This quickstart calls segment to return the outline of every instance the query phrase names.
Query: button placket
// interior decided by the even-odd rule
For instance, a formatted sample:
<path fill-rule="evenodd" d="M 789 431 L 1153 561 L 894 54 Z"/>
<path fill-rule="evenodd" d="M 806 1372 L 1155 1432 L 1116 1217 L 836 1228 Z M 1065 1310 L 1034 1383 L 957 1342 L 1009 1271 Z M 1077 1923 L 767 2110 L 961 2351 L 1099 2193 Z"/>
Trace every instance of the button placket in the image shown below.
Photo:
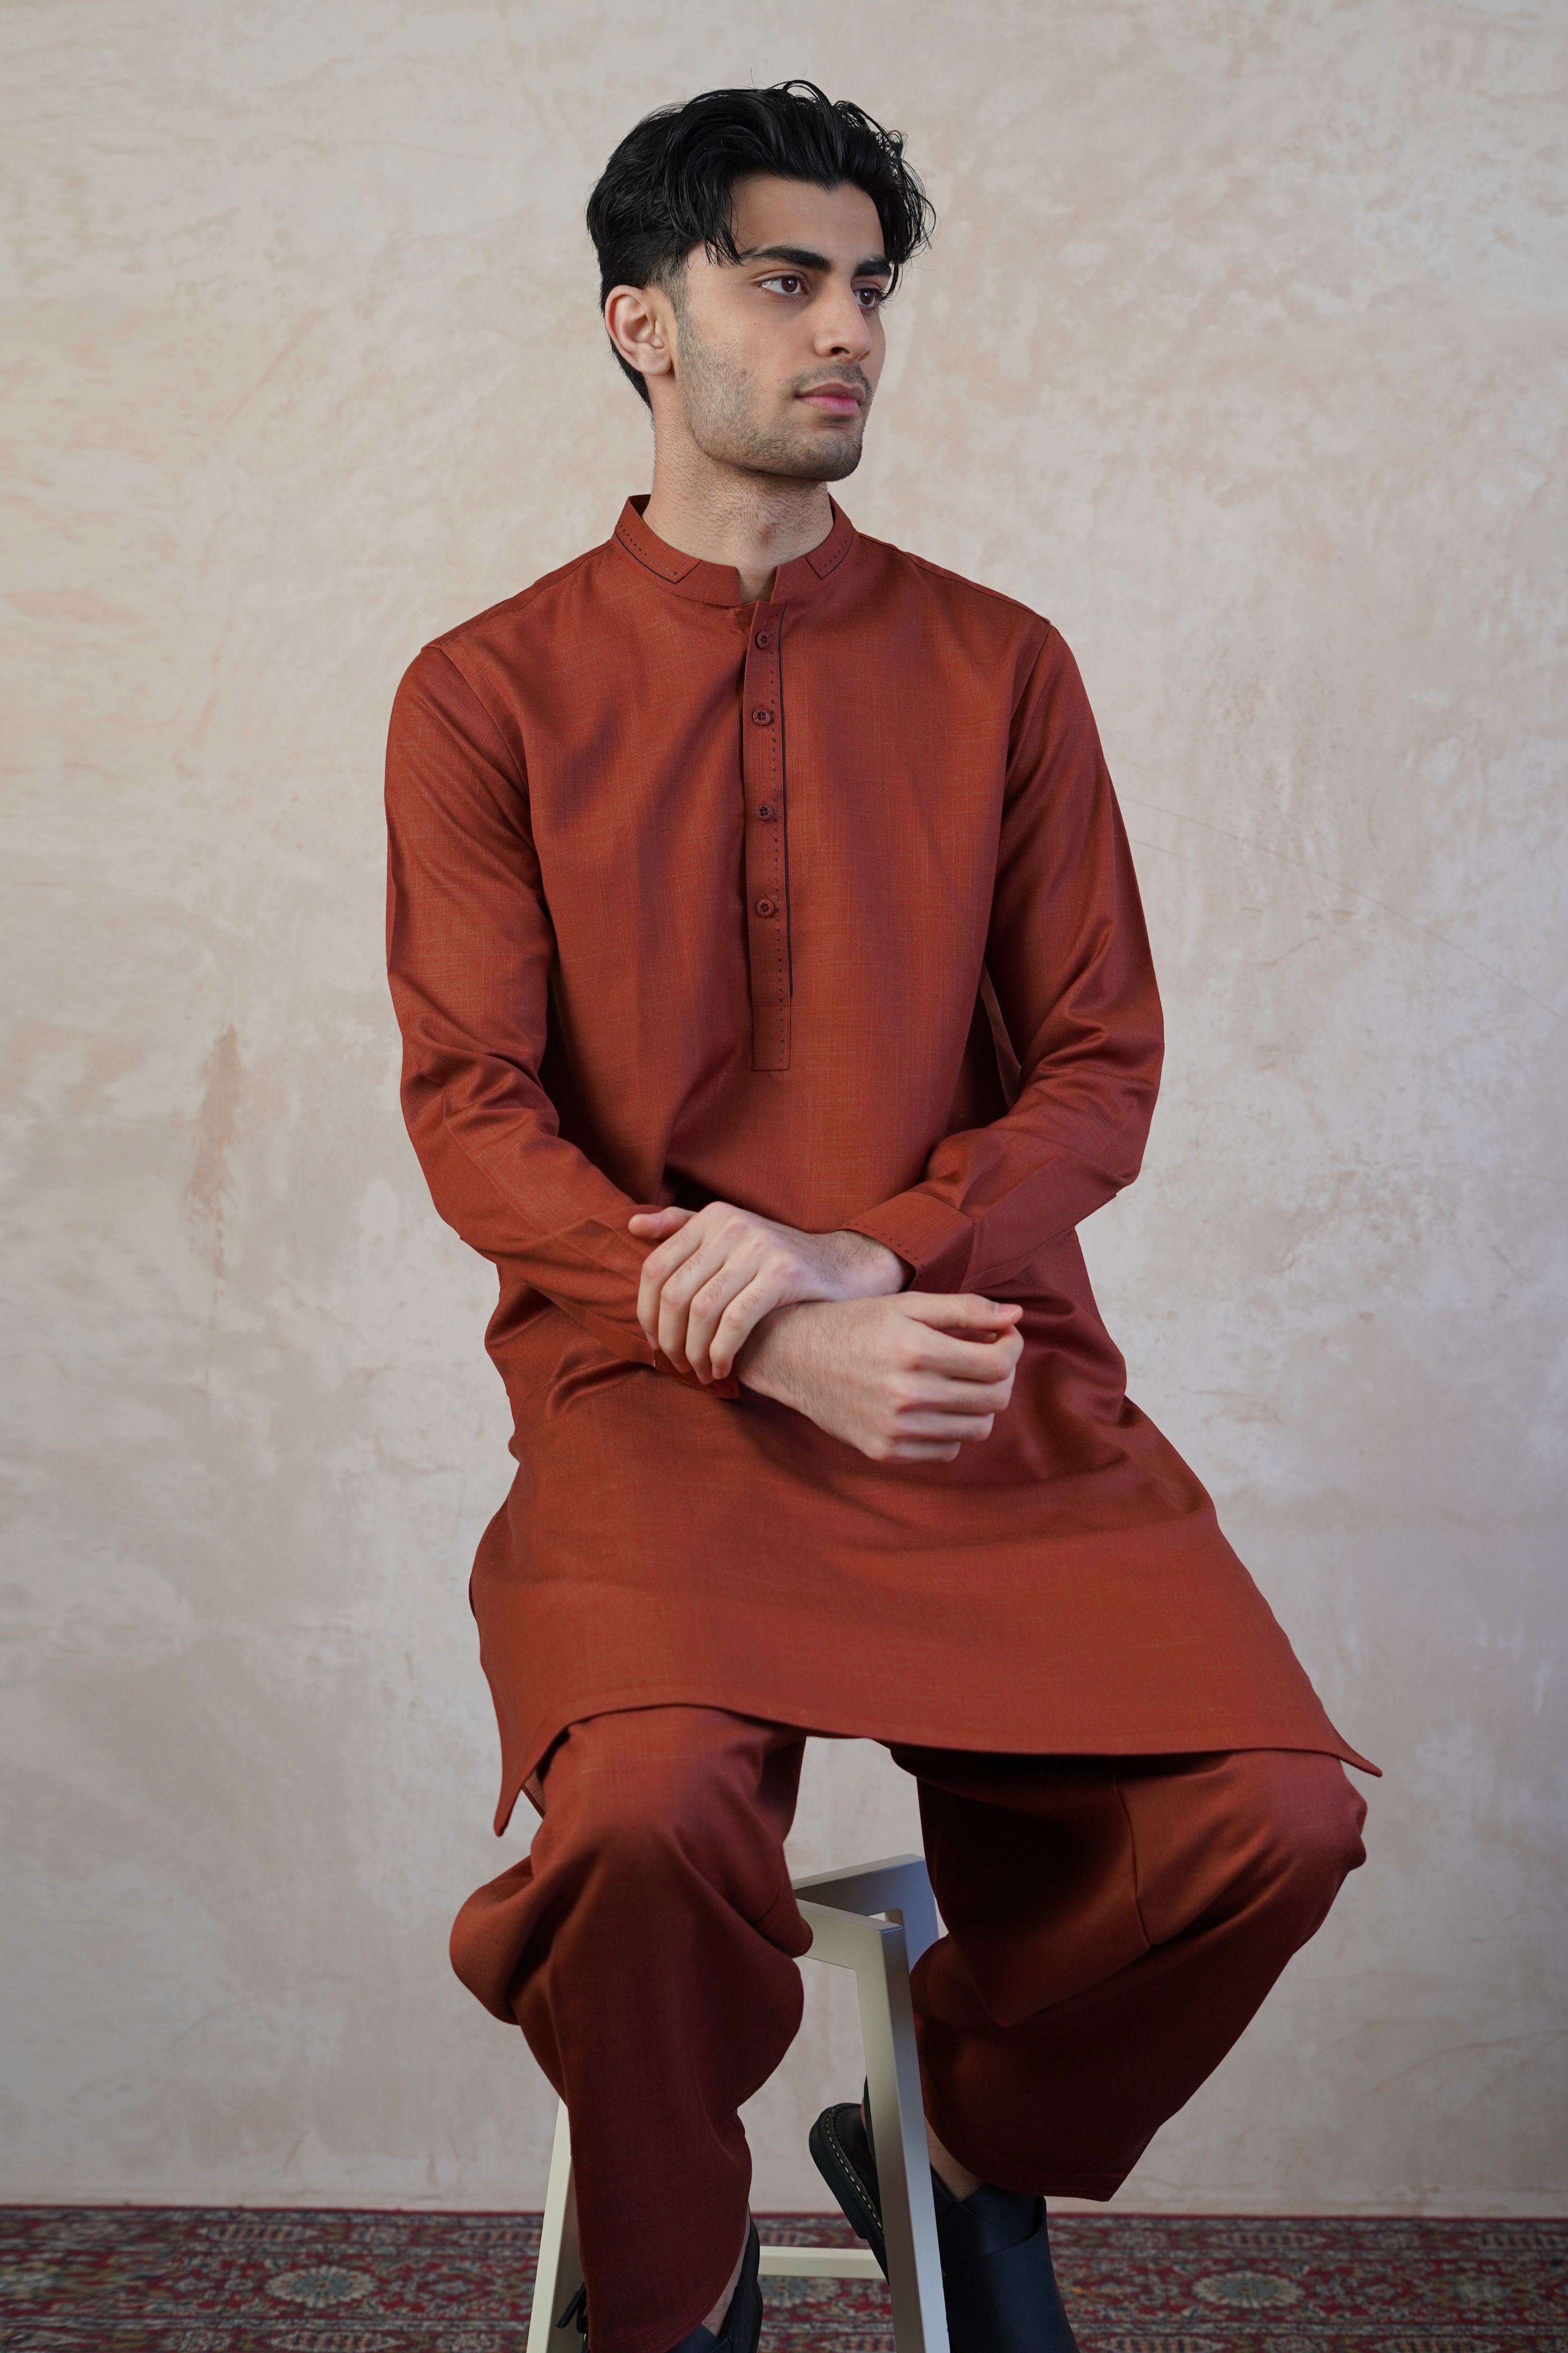
<path fill-rule="evenodd" d="M 742 786 L 744 797 L 745 889 L 752 1029 L 752 1068 L 780 1071 L 790 1066 L 791 1006 L 782 698 L 778 616 L 772 607 L 759 606 L 752 617 L 742 687 Z"/>

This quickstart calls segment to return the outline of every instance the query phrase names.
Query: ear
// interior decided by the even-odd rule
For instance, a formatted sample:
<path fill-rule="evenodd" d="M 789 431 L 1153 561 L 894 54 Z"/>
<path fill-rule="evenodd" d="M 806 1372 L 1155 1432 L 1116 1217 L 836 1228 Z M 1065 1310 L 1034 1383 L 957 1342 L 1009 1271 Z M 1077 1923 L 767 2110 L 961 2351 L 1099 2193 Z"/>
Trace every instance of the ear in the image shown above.
<path fill-rule="evenodd" d="M 605 301 L 605 323 L 616 353 L 633 368 L 647 377 L 673 371 L 673 314 L 659 289 L 619 285 L 611 290 Z"/>

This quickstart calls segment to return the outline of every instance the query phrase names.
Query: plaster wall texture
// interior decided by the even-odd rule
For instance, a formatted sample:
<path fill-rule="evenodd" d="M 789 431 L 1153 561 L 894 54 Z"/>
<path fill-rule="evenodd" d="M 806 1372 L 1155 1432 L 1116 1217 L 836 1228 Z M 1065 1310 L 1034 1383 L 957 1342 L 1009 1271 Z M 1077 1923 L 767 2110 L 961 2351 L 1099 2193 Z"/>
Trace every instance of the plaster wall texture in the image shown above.
<path fill-rule="evenodd" d="M 491 1277 L 435 1219 L 399 1124 L 382 954 L 381 749 L 395 681 L 420 642 L 604 536 L 648 470 L 648 433 L 600 343 L 581 204 L 612 142 L 646 107 L 717 83 L 807 73 L 908 130 L 943 224 L 890 314 L 891 364 L 847 509 L 860 525 L 1035 603 L 1076 646 L 1134 835 L 1171 1019 L 1170 1074 L 1142 1183 L 1088 1228 L 1085 1244 L 1137 1396 L 1194 1461 L 1342 1726 L 1382 1761 L 1365 1870 L 1240 2049 L 1152 2147 L 1124 2203 L 1195 2209 L 1552 2211 L 1564 2197 L 1563 1844 L 1564 736 L 1568 727 L 1568 25 L 1555 5 L 1173 0 L 805 1 L 766 19 L 707 1 L 263 1 L 15 0 L 0 18 L 12 255 L 5 311 L 14 504 L 6 531 L 11 1223 L 5 2090 L 5 2196 L 523 2207 L 541 2200 L 552 2102 L 531 2063 L 447 1973 L 449 1914 L 528 1837 L 489 1837 L 496 1753 L 462 1591 L 472 1545 L 508 1479 L 504 1401 L 479 1348 Z M 759 2204 L 821 2205 L 804 2122 L 858 2079 L 847 1989 L 812 1970 L 807 2033 L 754 2112 Z M 814 1749 L 795 1848 L 803 1867 L 913 1841 L 910 1791 L 876 1749 Z"/>

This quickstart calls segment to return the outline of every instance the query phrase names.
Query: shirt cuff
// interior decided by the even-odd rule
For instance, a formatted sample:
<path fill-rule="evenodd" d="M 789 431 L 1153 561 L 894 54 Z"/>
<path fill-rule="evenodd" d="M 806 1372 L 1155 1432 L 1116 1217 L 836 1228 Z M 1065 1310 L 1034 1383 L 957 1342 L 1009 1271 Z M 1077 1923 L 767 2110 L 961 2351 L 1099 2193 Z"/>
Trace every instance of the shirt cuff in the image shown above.
<path fill-rule="evenodd" d="M 914 1270 L 910 1289 L 948 1293 L 962 1291 L 973 1252 L 974 1234 L 971 1221 L 962 1212 L 927 1192 L 915 1188 L 890 1198 L 862 1217 L 848 1219 L 842 1229 L 858 1232 L 888 1248 Z"/>

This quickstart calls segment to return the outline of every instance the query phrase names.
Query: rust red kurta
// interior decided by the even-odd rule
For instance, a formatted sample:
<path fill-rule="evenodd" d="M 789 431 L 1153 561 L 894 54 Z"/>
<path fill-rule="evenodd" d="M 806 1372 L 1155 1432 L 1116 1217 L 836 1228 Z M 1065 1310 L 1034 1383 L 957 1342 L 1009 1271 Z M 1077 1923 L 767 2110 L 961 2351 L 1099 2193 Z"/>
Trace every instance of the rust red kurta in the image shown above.
<path fill-rule="evenodd" d="M 855 532 L 842 512 L 816 551 L 780 568 L 770 601 L 744 605 L 734 571 L 679 554 L 649 532 L 631 501 L 610 542 L 425 649 L 399 689 L 388 751 L 390 976 L 405 1042 L 404 1105 L 439 1212 L 498 1268 L 501 1293 L 487 1339 L 513 1405 L 518 1476 L 476 1559 L 472 1597 L 502 1737 L 501 1827 L 528 1771 L 567 1723 L 613 1709 L 689 1702 L 822 1731 L 982 1751 L 1138 1753 L 1296 1746 L 1361 1761 L 1335 1732 L 1193 1473 L 1125 1394 L 1123 1363 L 1098 1316 L 1074 1229 L 1136 1175 L 1158 1085 L 1160 1009 L 1131 859 L 1080 678 L 1058 633 L 1018 604 Z M 637 1326 L 635 1208 L 718 1198 L 808 1230 L 857 1228 L 907 1261 L 916 1287 L 1021 1302 L 1025 1345 L 1008 1412 L 952 1463 L 873 1463 L 777 1404 L 676 1375 Z"/>

